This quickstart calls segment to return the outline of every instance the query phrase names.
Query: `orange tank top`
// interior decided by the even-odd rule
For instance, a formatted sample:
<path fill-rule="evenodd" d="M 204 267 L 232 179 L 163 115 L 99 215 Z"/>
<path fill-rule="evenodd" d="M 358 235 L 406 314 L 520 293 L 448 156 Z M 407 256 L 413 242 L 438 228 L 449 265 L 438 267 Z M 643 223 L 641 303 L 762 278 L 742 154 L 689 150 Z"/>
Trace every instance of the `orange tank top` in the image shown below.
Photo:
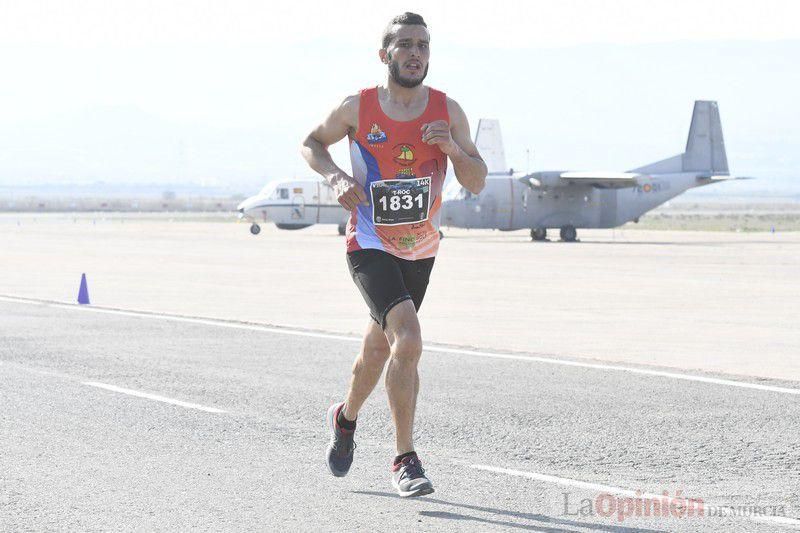
<path fill-rule="evenodd" d="M 437 120 L 450 121 L 447 109 L 446 94 L 429 87 L 428 103 L 422 115 L 412 121 L 394 121 L 384 113 L 379 103 L 377 87 L 360 91 L 358 127 L 355 135 L 350 138 L 350 151 L 353 177 L 364 187 L 369 205 L 360 205 L 351 212 L 346 234 L 348 252 L 367 248 L 383 250 L 403 259 L 412 260 L 435 257 L 439 243 L 439 222 L 441 211 L 441 192 L 446 173 L 447 157 L 436 145 L 422 143 L 422 125 Z"/>

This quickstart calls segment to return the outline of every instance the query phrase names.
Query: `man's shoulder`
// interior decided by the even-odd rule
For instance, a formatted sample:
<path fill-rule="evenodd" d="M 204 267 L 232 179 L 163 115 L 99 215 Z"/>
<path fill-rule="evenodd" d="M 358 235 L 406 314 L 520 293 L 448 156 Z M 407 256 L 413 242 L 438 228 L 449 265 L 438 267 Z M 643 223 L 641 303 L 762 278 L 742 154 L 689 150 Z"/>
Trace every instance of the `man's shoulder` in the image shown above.
<path fill-rule="evenodd" d="M 426 85 L 429 90 L 439 94 L 444 97 L 448 114 L 452 117 L 454 114 L 458 116 L 464 114 L 463 110 L 456 100 L 450 97 L 445 91 Z"/>
<path fill-rule="evenodd" d="M 340 107 L 348 111 L 358 110 L 360 99 L 360 93 L 357 93 L 346 96 L 343 100 Z"/>
<path fill-rule="evenodd" d="M 358 122 L 360 93 L 357 93 L 346 96 L 341 102 L 335 113 L 349 125 L 355 127 Z"/>
<path fill-rule="evenodd" d="M 454 99 L 451 96 L 447 95 L 446 98 L 448 109 L 461 109 L 460 104 Z"/>
<path fill-rule="evenodd" d="M 458 102 L 449 96 L 447 96 L 446 101 L 448 114 L 451 118 L 451 120 L 459 120 L 466 116 L 464 111 Z"/>

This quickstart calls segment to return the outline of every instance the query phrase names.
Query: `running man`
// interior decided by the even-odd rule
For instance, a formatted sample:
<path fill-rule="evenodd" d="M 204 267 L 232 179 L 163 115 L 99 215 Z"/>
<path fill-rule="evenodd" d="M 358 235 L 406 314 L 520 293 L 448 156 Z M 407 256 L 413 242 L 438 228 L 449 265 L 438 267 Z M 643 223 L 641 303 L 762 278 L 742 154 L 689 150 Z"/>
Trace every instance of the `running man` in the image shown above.
<path fill-rule="evenodd" d="M 378 382 L 388 360 L 385 383 L 396 432 L 396 455 L 392 468 L 392 484 L 402 497 L 430 494 L 434 490 L 415 451 L 412 434 L 419 380 L 417 368 L 423 348 L 418 315 L 438 248 L 441 195 L 448 159 L 452 162 L 458 182 L 475 195 L 484 188 L 487 168 L 471 139 L 467 117 L 459 105 L 443 93 L 422 84 L 428 72 L 430 34 L 422 16 L 408 12 L 393 19 L 383 32 L 382 46 L 378 54 L 388 71 L 385 85 L 366 89 L 346 98 L 303 142 L 302 153 L 311 168 L 323 176 L 336 192 L 339 203 L 350 212 L 346 235 L 348 268 L 372 315 L 359 353 L 354 362 L 350 386 L 345 401 L 331 406 L 326 417 L 332 436 L 327 452 L 327 464 L 333 476 L 346 476 L 353 461 L 355 424 L 361 407 Z M 335 164 L 327 148 L 348 136 L 352 167 L 352 177 Z"/>

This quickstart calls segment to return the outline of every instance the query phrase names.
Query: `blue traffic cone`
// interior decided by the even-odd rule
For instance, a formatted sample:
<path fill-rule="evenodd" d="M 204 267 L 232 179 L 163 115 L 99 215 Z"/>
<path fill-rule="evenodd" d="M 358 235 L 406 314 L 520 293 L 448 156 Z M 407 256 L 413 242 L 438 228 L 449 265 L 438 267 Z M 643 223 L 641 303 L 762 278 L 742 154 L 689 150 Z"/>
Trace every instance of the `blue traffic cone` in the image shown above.
<path fill-rule="evenodd" d="M 85 273 L 83 273 L 82 276 L 79 290 L 78 299 L 78 304 L 90 304 L 89 298 L 87 282 Z"/>

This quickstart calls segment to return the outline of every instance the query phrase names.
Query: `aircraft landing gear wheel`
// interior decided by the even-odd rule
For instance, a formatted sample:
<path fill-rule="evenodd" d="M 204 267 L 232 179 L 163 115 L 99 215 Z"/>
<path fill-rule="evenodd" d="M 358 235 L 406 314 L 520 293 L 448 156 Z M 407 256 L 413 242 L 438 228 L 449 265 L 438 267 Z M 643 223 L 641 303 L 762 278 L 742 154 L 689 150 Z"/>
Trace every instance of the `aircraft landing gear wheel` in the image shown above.
<path fill-rule="evenodd" d="M 261 229 L 259 225 L 254 223 L 250 226 L 250 230 L 251 234 L 256 235 L 257 235 L 260 233 Z"/>
<path fill-rule="evenodd" d="M 531 231 L 531 239 L 534 241 L 545 241 L 547 236 L 547 232 L 546 228 L 532 228 Z"/>
<path fill-rule="evenodd" d="M 575 227 L 570 225 L 566 225 L 560 229 L 560 237 L 562 241 L 569 242 L 575 242 L 577 238 L 577 233 Z"/>
<path fill-rule="evenodd" d="M 344 224 L 339 224 L 337 230 L 338 228 L 338 233 L 340 236 L 344 236 L 346 232 L 346 225 Z"/>

